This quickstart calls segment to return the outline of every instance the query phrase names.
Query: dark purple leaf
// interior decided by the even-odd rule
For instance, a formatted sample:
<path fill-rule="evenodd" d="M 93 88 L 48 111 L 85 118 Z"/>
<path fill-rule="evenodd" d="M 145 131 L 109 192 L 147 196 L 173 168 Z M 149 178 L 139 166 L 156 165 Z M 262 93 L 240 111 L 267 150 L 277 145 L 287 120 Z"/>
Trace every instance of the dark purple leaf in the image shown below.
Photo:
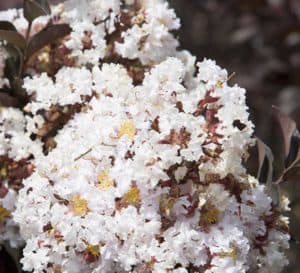
<path fill-rule="evenodd" d="M 294 164 L 296 162 L 300 162 L 300 136 L 298 131 L 296 131 L 294 135 L 292 137 L 290 143 L 290 151 L 286 159 L 286 166 L 290 166 Z"/>
<path fill-rule="evenodd" d="M 285 181 L 299 181 L 300 179 L 300 162 L 299 165 L 294 166 L 294 167 L 289 170 L 284 174 L 283 179 Z"/>
<path fill-rule="evenodd" d="M 298 131 L 297 128 L 296 122 L 293 120 L 288 116 L 279 110 L 277 107 L 273 106 L 272 113 L 273 111 L 273 115 L 277 121 L 280 126 L 282 134 L 284 141 L 285 165 L 287 167 L 288 167 L 295 162 L 295 161 L 300 159 L 300 136 Z"/>
<path fill-rule="evenodd" d="M 18 273 L 18 268 L 15 263 L 14 260 L 5 249 L 3 246 L 1 249 L 0 247 L 0 272 L 3 273 Z"/>
<path fill-rule="evenodd" d="M 17 98 L 11 96 L 5 93 L 1 93 L 1 89 L 0 91 L 0 106 L 9 107 L 18 107 L 20 103 L 19 102 L 17 99 Z"/>
<path fill-rule="evenodd" d="M 22 50 L 24 50 L 26 46 L 26 41 L 24 37 L 19 33 L 13 30 L 0 30 L 0 40 L 4 40 L 8 42 L 7 43 L 11 44 L 21 49 Z"/>
<path fill-rule="evenodd" d="M 16 78 L 20 76 L 21 71 L 21 67 L 23 64 L 23 54 L 19 48 L 9 45 L 6 46 L 4 46 L 4 47 L 7 52 L 9 57 L 5 60 L 6 65 L 5 66 L 5 77 L 9 79 L 11 83 L 15 78 Z"/>
<path fill-rule="evenodd" d="M 260 181 L 266 183 L 268 186 L 271 182 L 272 184 L 273 172 L 273 162 L 274 158 L 273 154 L 271 150 L 263 141 L 258 138 L 256 138 L 256 142 L 258 151 L 258 172 L 257 177 Z"/>
<path fill-rule="evenodd" d="M 272 183 L 266 188 L 268 195 L 272 198 L 272 202 L 277 208 L 280 204 L 281 200 L 281 193 L 279 185 L 275 184 L 276 183 Z"/>
<path fill-rule="evenodd" d="M 11 22 L 7 21 L 0 21 L 0 30 L 4 30 L 17 31 L 15 27 Z"/>
<path fill-rule="evenodd" d="M 274 158 L 273 154 L 271 150 L 263 141 L 258 138 L 256 138 L 257 142 L 258 156 L 258 160 L 259 168 L 257 178 L 258 176 L 259 181 L 266 184 L 266 190 L 269 195 L 272 199 L 272 201 L 275 206 L 279 206 L 280 202 L 280 190 L 279 185 L 274 183 L 273 180 L 273 164 Z"/>
<path fill-rule="evenodd" d="M 45 46 L 59 39 L 64 37 L 70 33 L 71 29 L 69 25 L 67 24 L 59 24 L 57 25 L 52 25 L 45 28 L 45 29 L 38 33 L 33 37 L 31 39 L 28 46 L 27 53 L 27 59 L 31 57 L 32 55 Z"/>
<path fill-rule="evenodd" d="M 48 1 L 44 0 L 36 1 L 38 0 L 24 0 L 23 7 L 24 13 L 24 17 L 30 22 L 31 22 L 35 19 L 41 16 L 49 15 L 51 12 L 51 10 Z"/>

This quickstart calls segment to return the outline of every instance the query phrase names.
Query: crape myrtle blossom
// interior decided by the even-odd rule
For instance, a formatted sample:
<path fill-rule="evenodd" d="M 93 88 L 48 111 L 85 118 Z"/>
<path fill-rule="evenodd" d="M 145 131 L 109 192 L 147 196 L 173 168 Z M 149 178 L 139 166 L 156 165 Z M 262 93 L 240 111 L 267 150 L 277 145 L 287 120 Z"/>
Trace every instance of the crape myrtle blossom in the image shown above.
<path fill-rule="evenodd" d="M 32 173 L 33 169 L 30 158 L 39 157 L 43 154 L 41 142 L 37 140 L 33 141 L 30 137 L 30 132 L 25 132 L 43 122 L 41 117 L 37 115 L 32 118 L 23 114 L 20 110 L 12 108 L 0 108 L 0 244 L 4 241 L 8 240 L 11 246 L 15 247 L 21 244 L 22 240 L 19 235 L 18 229 L 11 216 L 11 212 L 14 211 L 17 194 L 21 184 L 22 179 L 28 176 Z"/>
<path fill-rule="evenodd" d="M 166 1 L 153 0 L 127 1 L 90 0 L 86 1 L 71 0 L 52 8 L 54 21 L 71 24 L 72 32 L 53 47 L 41 50 L 32 63 L 23 86 L 31 99 L 22 111 L 11 108 L 3 108 L 0 113 L 0 155 L 8 162 L 22 165 L 27 170 L 19 189 L 12 188 L 8 175 L 2 180 L 7 192 L 0 199 L 0 230 L 3 241 L 23 238 L 25 245 L 22 261 L 24 271 L 39 273 L 101 273 L 105 272 L 162 273 L 166 272 L 184 273 L 193 272 L 216 273 L 270 272 L 279 273 L 287 263 L 284 252 L 288 245 L 289 236 L 286 229 L 286 221 L 267 194 L 264 186 L 246 172 L 243 164 L 249 146 L 253 144 L 253 125 L 250 121 L 246 103 L 245 90 L 236 85 L 229 86 L 227 71 L 208 58 L 199 63 L 186 51 L 177 51 L 178 43 L 171 32 L 181 25 Z M 8 231 L 10 226 L 15 228 L 14 237 Z M 46 62 L 48 69 L 41 69 L 41 62 Z M 8 10 L 0 16 L 12 16 Z M 16 223 L 21 230 L 18 236 Z M 54 125 L 59 119 L 59 127 Z"/>

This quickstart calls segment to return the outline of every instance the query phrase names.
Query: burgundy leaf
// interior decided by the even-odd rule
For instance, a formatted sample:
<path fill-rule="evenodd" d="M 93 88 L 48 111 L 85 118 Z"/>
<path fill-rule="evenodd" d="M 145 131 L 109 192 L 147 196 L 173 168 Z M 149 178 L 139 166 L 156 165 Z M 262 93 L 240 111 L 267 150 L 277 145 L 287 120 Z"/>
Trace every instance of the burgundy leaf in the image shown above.
<path fill-rule="evenodd" d="M 273 106 L 272 111 L 273 115 L 277 121 L 280 126 L 282 134 L 284 141 L 285 163 L 286 167 L 288 167 L 295 162 L 295 161 L 300 159 L 300 136 L 298 131 L 297 128 L 296 122 L 293 120 L 288 116 L 279 110 L 277 107 Z"/>
<path fill-rule="evenodd" d="M 6 59 L 5 64 L 6 62 L 5 69 L 5 77 L 9 79 L 11 83 L 14 79 L 20 76 L 21 76 L 21 74 L 23 63 L 23 54 L 20 49 L 14 46 L 10 45 L 9 45 L 4 46 L 4 47 L 9 57 Z"/>
<path fill-rule="evenodd" d="M 32 55 L 45 46 L 59 39 L 64 37 L 70 33 L 71 29 L 69 25 L 67 24 L 59 24 L 57 25 L 52 25 L 45 28 L 45 29 L 33 36 L 29 42 L 27 52 L 27 59 L 31 57 Z"/>
<path fill-rule="evenodd" d="M 0 30 L 6 30 L 13 31 L 17 31 L 15 27 L 11 22 L 7 21 L 0 21 Z"/>
<path fill-rule="evenodd" d="M 15 263 L 14 260 L 5 249 L 3 246 L 1 249 L 0 247 L 0 272 L 3 273 L 18 273 L 18 268 Z"/>
<path fill-rule="evenodd" d="M 300 176 L 300 162 L 299 165 L 297 165 L 292 168 L 285 173 L 283 179 L 285 181 L 295 181 L 299 180 Z"/>
<path fill-rule="evenodd" d="M 48 15 L 52 12 L 51 11 L 49 4 L 46 0 L 39 1 L 35 0 L 24 0 L 23 7 L 24 12 L 24 16 L 30 23 L 35 19 L 38 17 Z"/>
<path fill-rule="evenodd" d="M 272 184 L 273 168 L 273 163 L 274 157 L 272 152 L 270 148 L 261 140 L 257 137 L 256 136 L 256 141 L 258 152 L 258 172 L 257 177 L 261 182 L 265 182 L 268 186 L 271 182 Z"/>
<path fill-rule="evenodd" d="M 21 34 L 14 30 L 1 30 L 0 28 L 0 40 L 4 40 L 8 42 L 8 43 L 13 45 L 23 50 L 25 49 L 26 45 L 26 41 L 25 39 Z"/>
<path fill-rule="evenodd" d="M 18 107 L 19 105 L 19 100 L 18 102 L 17 98 L 11 96 L 5 93 L 0 93 L 0 106 L 9 107 Z"/>

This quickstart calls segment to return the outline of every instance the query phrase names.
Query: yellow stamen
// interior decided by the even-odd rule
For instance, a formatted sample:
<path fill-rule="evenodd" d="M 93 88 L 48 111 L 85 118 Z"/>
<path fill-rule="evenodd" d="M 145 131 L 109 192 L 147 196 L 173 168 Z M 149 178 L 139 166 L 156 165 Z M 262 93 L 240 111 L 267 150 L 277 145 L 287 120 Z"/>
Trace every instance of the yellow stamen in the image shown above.
<path fill-rule="evenodd" d="M 98 245 L 91 245 L 89 244 L 86 249 L 87 251 L 88 252 L 94 256 L 97 257 L 101 256 L 100 255 L 100 246 Z"/>
<path fill-rule="evenodd" d="M 84 199 L 79 196 L 74 196 L 71 200 L 71 204 L 73 212 L 77 215 L 80 216 L 84 216 L 88 211 L 88 205 L 87 207 L 88 202 Z"/>
<path fill-rule="evenodd" d="M 223 82 L 219 80 L 218 80 L 216 84 L 216 87 L 219 88 L 223 88 Z"/>
<path fill-rule="evenodd" d="M 138 205 L 140 202 L 141 201 L 140 196 L 140 192 L 137 186 L 132 186 L 130 190 L 125 194 L 124 198 L 126 202 L 132 205 Z"/>
<path fill-rule="evenodd" d="M 102 170 L 98 176 L 97 181 L 98 179 L 99 187 L 103 190 L 104 190 L 110 187 L 114 186 L 114 183 L 109 174 L 108 171 L 104 170 L 103 172 Z"/>
<path fill-rule="evenodd" d="M 223 252 L 219 253 L 219 256 L 223 258 L 227 257 L 231 258 L 236 259 L 238 255 L 237 250 L 238 249 L 234 248 L 228 252 Z"/>
<path fill-rule="evenodd" d="M 217 208 L 213 207 L 208 209 L 203 212 L 202 211 L 201 218 L 201 222 L 207 225 L 207 224 L 209 225 L 216 224 L 218 221 L 220 215 L 220 211 Z"/>
<path fill-rule="evenodd" d="M 0 170 L 0 177 L 4 177 L 3 178 L 7 177 L 7 169 L 4 167 L 3 166 Z"/>
<path fill-rule="evenodd" d="M 5 208 L 1 206 L 0 207 L 0 222 L 3 221 L 11 215 L 10 211 Z"/>
<path fill-rule="evenodd" d="M 133 122 L 130 120 L 126 120 L 121 126 L 119 129 L 118 134 L 118 135 L 120 138 L 125 135 L 130 139 L 132 140 L 134 137 L 136 133 L 136 129 Z"/>
<path fill-rule="evenodd" d="M 144 23 L 145 21 L 145 16 L 142 14 L 138 14 L 134 19 L 134 23 L 138 25 L 140 25 Z"/>

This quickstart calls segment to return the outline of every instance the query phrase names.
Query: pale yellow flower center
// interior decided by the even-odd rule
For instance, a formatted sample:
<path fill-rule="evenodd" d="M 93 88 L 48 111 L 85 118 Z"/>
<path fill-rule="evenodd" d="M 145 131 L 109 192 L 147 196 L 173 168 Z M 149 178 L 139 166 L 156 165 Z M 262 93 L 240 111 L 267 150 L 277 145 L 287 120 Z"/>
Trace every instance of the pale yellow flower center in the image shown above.
<path fill-rule="evenodd" d="M 10 211 L 5 208 L 1 206 L 0 207 L 0 222 L 4 220 L 10 216 L 11 215 Z"/>
<path fill-rule="evenodd" d="M 238 255 L 237 250 L 236 248 L 232 248 L 231 250 L 227 252 L 223 252 L 219 253 L 219 256 L 223 258 L 227 257 L 231 258 L 236 259 Z"/>
<path fill-rule="evenodd" d="M 114 183 L 109 174 L 108 171 L 104 170 L 105 171 L 101 171 L 100 174 L 99 174 L 97 179 L 99 184 L 99 187 L 104 190 L 108 188 L 113 186 L 114 184 Z"/>
<path fill-rule="evenodd" d="M 136 129 L 133 122 L 131 120 L 128 120 L 124 121 L 119 129 L 118 134 L 118 135 L 120 138 L 125 135 L 130 139 L 132 140 L 134 137 L 136 133 Z"/>
<path fill-rule="evenodd" d="M 220 216 L 220 212 L 217 208 L 213 207 L 210 208 L 201 214 L 201 218 L 203 223 L 208 224 L 210 225 L 215 224 L 218 222 Z"/>
<path fill-rule="evenodd" d="M 89 244 L 86 249 L 87 251 L 88 252 L 94 256 L 97 257 L 101 256 L 100 255 L 100 246 L 98 245 L 91 245 Z"/>
<path fill-rule="evenodd" d="M 71 200 L 71 206 L 74 213 L 79 216 L 84 216 L 88 211 L 88 202 L 84 199 L 79 196 L 74 196 Z"/>
<path fill-rule="evenodd" d="M 140 202 L 141 201 L 140 196 L 140 192 L 137 186 L 132 186 L 130 190 L 125 194 L 124 198 L 129 204 L 134 205 L 138 205 Z"/>

